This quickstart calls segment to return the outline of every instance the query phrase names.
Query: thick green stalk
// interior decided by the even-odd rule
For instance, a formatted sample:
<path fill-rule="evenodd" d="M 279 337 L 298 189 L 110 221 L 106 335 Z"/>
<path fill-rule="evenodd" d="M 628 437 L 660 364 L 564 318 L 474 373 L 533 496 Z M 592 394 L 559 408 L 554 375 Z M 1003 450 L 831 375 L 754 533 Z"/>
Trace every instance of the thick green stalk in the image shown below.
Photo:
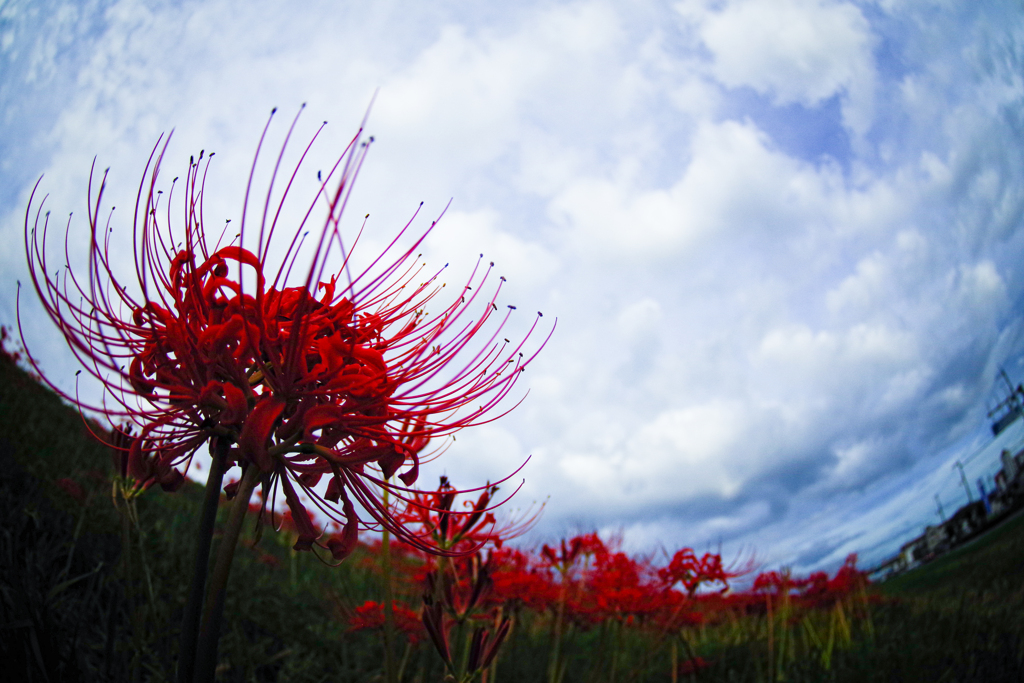
<path fill-rule="evenodd" d="M 182 623 L 177 676 L 178 683 L 191 683 L 193 679 L 196 648 L 208 569 L 211 543 L 225 467 L 228 444 L 222 440 L 218 440 L 207 481 L 196 546 L 193 572 Z"/>
<path fill-rule="evenodd" d="M 121 515 L 122 530 L 121 537 L 121 555 L 123 576 L 132 627 L 132 638 L 134 646 L 131 680 L 134 683 L 139 680 L 141 670 L 142 636 L 142 626 L 135 596 L 131 558 L 131 541 L 130 537 L 131 525 L 127 509 L 118 508 Z"/>
<path fill-rule="evenodd" d="M 560 652 L 561 638 L 562 635 L 561 630 L 567 591 L 566 582 L 566 577 L 563 573 L 555 622 L 553 626 L 553 642 L 549 665 L 548 675 L 549 683 L 558 683 L 559 677 Z"/>
<path fill-rule="evenodd" d="M 216 668 L 218 643 L 223 612 L 227 582 L 234 554 L 251 495 L 260 477 L 259 468 L 254 464 L 250 464 L 240 482 L 218 550 L 216 563 L 210 581 L 196 653 L 194 682 L 199 683 L 214 683 Z"/>

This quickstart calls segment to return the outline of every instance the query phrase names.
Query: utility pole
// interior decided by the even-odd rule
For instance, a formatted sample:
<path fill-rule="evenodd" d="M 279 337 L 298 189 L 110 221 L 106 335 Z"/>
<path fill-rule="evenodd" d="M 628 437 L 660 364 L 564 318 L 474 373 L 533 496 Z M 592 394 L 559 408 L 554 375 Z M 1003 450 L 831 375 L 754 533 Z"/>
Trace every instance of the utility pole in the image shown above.
<path fill-rule="evenodd" d="M 955 467 L 959 468 L 959 470 L 963 485 L 969 501 L 970 503 L 974 503 L 973 499 L 968 482 L 964 473 L 963 465 L 958 459 L 955 464 Z"/>
<path fill-rule="evenodd" d="M 944 524 L 946 520 L 944 513 L 943 507 L 938 494 L 935 494 L 935 500 L 937 505 L 940 518 Z"/>

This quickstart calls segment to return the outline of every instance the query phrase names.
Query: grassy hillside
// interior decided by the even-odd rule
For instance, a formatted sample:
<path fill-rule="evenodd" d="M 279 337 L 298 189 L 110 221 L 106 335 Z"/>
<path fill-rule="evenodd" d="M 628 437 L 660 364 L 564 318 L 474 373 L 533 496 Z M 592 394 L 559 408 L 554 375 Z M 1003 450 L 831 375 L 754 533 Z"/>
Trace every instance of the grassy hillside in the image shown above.
<path fill-rule="evenodd" d="M 884 594 L 895 595 L 955 599 L 969 591 L 975 603 L 1008 602 L 1019 605 L 1024 601 L 1024 514 L 1018 514 L 983 536 L 925 565 L 879 585 Z"/>
<path fill-rule="evenodd" d="M 172 680 L 178 631 L 193 559 L 191 540 L 201 501 L 201 487 L 192 484 L 172 495 L 153 489 L 138 499 L 139 528 L 125 521 L 111 500 L 111 454 L 88 435 L 80 416 L 10 363 L 0 358 L 0 541 L 0 657 L 5 671 L 26 671 L 26 680 L 73 681 Z M 289 553 L 273 533 L 265 534 L 257 550 L 238 553 L 227 596 L 226 621 L 221 644 L 221 678 L 234 681 L 360 680 L 363 672 L 377 668 L 381 655 L 376 639 L 367 633 L 347 634 L 344 616 L 358 597 L 380 594 L 371 570 L 357 557 L 340 568 L 323 567 L 307 554 Z"/>

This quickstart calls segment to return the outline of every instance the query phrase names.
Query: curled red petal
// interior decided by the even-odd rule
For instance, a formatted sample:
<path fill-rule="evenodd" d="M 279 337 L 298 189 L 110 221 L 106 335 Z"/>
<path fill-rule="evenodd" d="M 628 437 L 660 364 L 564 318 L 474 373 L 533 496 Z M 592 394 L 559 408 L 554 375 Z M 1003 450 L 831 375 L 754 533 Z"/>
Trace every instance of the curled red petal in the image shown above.
<path fill-rule="evenodd" d="M 250 413 L 245 422 L 238 440 L 238 444 L 244 457 L 253 462 L 264 472 L 271 472 L 274 468 L 273 461 L 267 450 L 267 443 L 276 422 L 286 405 L 284 400 L 273 395 L 265 395 L 256 405 Z"/>
<path fill-rule="evenodd" d="M 306 510 L 295 491 L 286 472 L 281 472 L 281 479 L 284 490 L 287 504 L 292 514 L 292 519 L 299 537 L 294 546 L 293 550 L 309 550 L 318 535 Z"/>
<path fill-rule="evenodd" d="M 377 463 L 380 468 L 385 479 L 390 479 L 401 466 L 404 462 L 405 458 L 403 454 L 397 451 L 394 447 L 390 447 L 377 459 Z"/>
<path fill-rule="evenodd" d="M 342 487 L 340 487 L 340 495 L 343 501 L 343 511 L 346 517 L 346 521 L 340 538 L 332 538 L 328 541 L 327 545 L 335 561 L 341 561 L 348 557 L 355 548 L 358 540 L 358 519 L 353 505 Z"/>
<path fill-rule="evenodd" d="M 229 382 L 223 384 L 224 397 L 228 407 L 220 414 L 220 423 L 223 425 L 237 425 L 241 424 L 245 421 L 248 410 L 248 403 L 245 392 L 233 384 Z"/>

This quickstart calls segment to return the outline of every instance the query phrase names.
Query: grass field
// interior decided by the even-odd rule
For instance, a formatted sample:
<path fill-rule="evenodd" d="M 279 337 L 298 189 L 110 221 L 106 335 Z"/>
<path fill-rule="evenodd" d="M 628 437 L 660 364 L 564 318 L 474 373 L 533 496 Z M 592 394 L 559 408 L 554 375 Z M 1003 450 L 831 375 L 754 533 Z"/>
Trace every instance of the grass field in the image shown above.
<path fill-rule="evenodd" d="M 5 672 L 24 672 L 9 681 L 173 681 L 178 632 L 192 560 L 191 536 L 202 493 L 194 484 L 173 495 L 151 490 L 137 500 L 137 523 L 111 500 L 111 455 L 88 436 L 81 418 L 9 361 L 0 358 L 0 581 L 0 654 Z M 974 543 L 827 611 L 803 614 L 780 603 L 767 613 L 728 611 L 701 625 L 662 636 L 628 622 L 604 622 L 598 627 L 568 626 L 563 643 L 564 683 L 598 681 L 1024 681 L 1024 517 L 1017 516 Z M 362 550 L 337 569 L 323 566 L 307 553 L 295 553 L 271 531 L 255 549 L 240 549 L 229 587 L 219 672 L 222 681 L 380 681 L 383 653 L 379 630 L 349 630 L 356 607 L 384 595 L 375 557 Z M 551 645 L 551 614 L 521 613 L 488 681 L 547 681 Z M 398 648 L 405 683 L 442 681 L 443 663 L 428 644 L 402 641 Z M 397 586 L 400 597 L 414 606 L 421 587 Z"/>

